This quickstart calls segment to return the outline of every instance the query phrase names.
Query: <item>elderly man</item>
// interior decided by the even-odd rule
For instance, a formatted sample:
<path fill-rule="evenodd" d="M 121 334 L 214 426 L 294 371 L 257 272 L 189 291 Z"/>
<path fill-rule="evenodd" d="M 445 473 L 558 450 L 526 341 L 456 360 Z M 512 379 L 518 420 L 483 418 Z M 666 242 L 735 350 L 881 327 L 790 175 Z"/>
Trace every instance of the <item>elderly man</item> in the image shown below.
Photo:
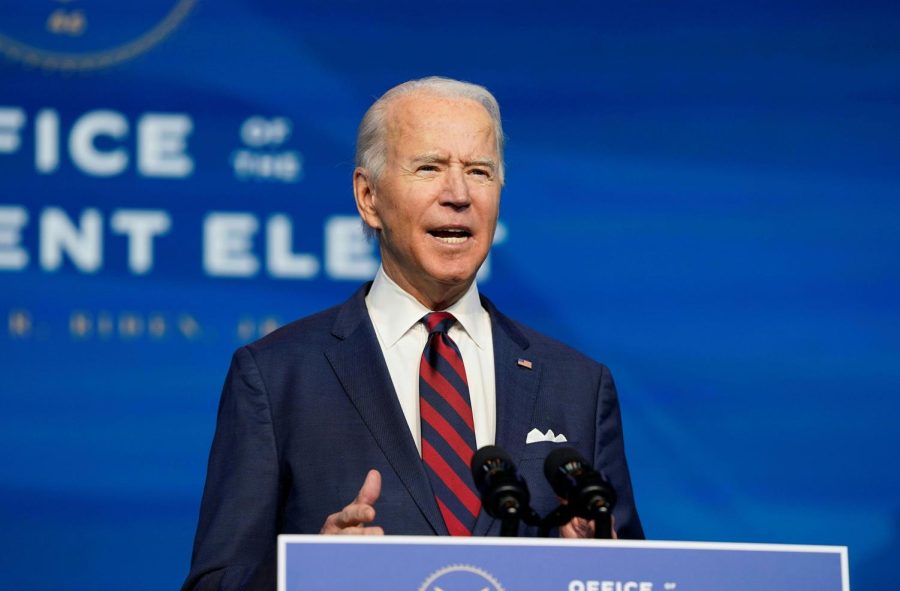
<path fill-rule="evenodd" d="M 481 86 L 435 77 L 400 84 L 373 103 L 360 125 L 353 185 L 357 207 L 367 230 L 377 236 L 383 263 L 373 282 L 362 287 L 347 303 L 288 325 L 235 353 L 222 395 L 190 573 L 184 589 L 239 589 L 270 581 L 278 533 L 469 535 L 497 535 L 500 525 L 480 510 L 468 466 L 473 450 L 493 443 L 507 450 L 530 486 L 533 507 L 543 515 L 559 504 L 541 472 L 544 457 L 561 443 L 534 436 L 549 430 L 561 435 L 611 481 L 620 498 L 614 514 L 618 537 L 639 538 L 644 535 L 634 505 L 624 451 L 617 395 L 608 369 L 565 346 L 507 318 L 478 293 L 474 276 L 488 254 L 495 231 L 504 176 L 502 131 L 497 100 Z M 590 536 L 590 525 L 577 519 L 560 528 L 560 536 Z"/>

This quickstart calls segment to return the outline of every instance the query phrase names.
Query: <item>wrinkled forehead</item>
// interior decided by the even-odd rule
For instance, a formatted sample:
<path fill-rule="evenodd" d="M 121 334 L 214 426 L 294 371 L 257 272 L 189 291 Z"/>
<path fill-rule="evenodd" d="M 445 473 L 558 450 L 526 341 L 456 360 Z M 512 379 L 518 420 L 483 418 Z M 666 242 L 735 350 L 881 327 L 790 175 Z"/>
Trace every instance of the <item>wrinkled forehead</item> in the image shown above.
<path fill-rule="evenodd" d="M 493 120 L 485 107 L 475 100 L 462 97 L 447 97 L 426 93 L 414 93 L 395 98 L 386 107 L 386 139 L 388 152 L 410 148 L 439 149 L 444 143 L 450 149 L 462 147 L 448 144 L 461 141 L 467 143 L 467 148 L 487 153 L 480 156 L 497 158 L 497 147 Z"/>

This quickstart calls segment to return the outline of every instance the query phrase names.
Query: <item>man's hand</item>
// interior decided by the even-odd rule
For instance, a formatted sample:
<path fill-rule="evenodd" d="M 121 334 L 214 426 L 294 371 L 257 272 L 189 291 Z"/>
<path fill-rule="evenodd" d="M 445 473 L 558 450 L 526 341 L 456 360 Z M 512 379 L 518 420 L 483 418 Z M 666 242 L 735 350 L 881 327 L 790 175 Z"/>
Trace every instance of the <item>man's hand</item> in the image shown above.
<path fill-rule="evenodd" d="M 570 521 L 559 529 L 560 537 L 565 538 L 593 538 L 595 534 L 595 527 L 594 522 L 580 517 L 575 517 Z M 618 539 L 615 528 L 615 519 L 613 515 L 612 520 L 612 539 Z"/>
<path fill-rule="evenodd" d="M 332 535 L 336 534 L 375 535 L 384 535 L 383 529 L 378 526 L 367 526 L 375 520 L 376 512 L 374 506 L 380 495 L 381 489 L 381 474 L 375 469 L 369 471 L 364 482 L 355 499 L 340 512 L 329 515 L 319 534 Z"/>

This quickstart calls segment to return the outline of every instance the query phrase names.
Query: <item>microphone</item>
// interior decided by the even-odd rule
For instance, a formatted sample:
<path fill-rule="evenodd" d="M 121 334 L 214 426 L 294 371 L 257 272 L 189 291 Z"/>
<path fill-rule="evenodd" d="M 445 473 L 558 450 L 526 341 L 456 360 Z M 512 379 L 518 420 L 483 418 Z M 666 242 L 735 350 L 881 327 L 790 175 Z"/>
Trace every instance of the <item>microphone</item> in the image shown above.
<path fill-rule="evenodd" d="M 471 466 L 474 482 L 481 496 L 483 508 L 490 516 L 502 520 L 501 536 L 515 536 L 518 532 L 518 521 L 522 520 L 529 524 L 535 524 L 539 518 L 530 506 L 530 495 L 526 482 L 518 473 L 509 455 L 498 446 L 484 446 L 473 455 Z"/>
<path fill-rule="evenodd" d="M 595 533 L 598 538 L 611 538 L 611 512 L 616 503 L 617 497 L 614 489 L 575 449 L 567 447 L 555 450 L 548 455 L 544 464 L 544 474 L 557 496 L 565 500 L 574 515 L 595 521 Z"/>

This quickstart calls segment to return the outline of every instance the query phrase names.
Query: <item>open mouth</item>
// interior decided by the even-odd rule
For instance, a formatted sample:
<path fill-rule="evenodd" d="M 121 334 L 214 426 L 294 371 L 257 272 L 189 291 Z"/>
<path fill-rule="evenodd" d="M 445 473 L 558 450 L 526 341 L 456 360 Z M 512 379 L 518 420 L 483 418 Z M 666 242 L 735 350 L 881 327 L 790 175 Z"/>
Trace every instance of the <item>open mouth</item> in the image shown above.
<path fill-rule="evenodd" d="M 460 244 L 464 242 L 473 235 L 469 230 L 463 228 L 440 228 L 428 231 L 429 234 L 445 244 Z"/>

